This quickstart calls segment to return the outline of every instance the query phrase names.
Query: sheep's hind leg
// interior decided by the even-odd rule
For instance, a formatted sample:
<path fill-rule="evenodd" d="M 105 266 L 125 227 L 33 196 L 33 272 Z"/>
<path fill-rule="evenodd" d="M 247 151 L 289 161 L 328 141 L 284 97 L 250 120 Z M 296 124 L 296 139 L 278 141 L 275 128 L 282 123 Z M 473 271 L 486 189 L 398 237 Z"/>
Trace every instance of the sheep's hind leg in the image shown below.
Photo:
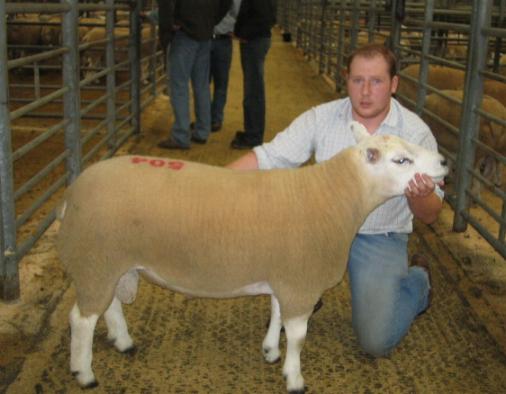
<path fill-rule="evenodd" d="M 82 316 L 76 303 L 72 309 L 70 315 L 71 339 L 71 349 L 70 366 L 72 373 L 76 378 L 81 387 L 86 388 L 92 388 L 98 385 L 91 367 L 92 359 L 92 349 L 94 330 L 98 319 L 98 315 L 94 314 L 87 317 Z"/>
<path fill-rule="evenodd" d="M 135 351 L 132 338 L 130 337 L 124 316 L 121 303 L 116 297 L 114 297 L 109 307 L 106 311 L 104 315 L 108 331 L 108 340 L 114 343 L 117 350 L 124 353 L 131 353 Z"/>
<path fill-rule="evenodd" d="M 306 337 L 308 320 L 311 313 L 307 313 L 309 314 L 286 320 L 285 319 L 284 324 L 287 342 L 287 346 L 286 357 L 283 368 L 283 373 L 287 381 L 287 389 L 290 394 L 302 394 L 305 390 L 303 377 L 301 373 L 300 358 L 300 354 Z"/>
<path fill-rule="evenodd" d="M 279 302 L 273 294 L 271 297 L 271 316 L 269 325 L 268 330 L 263 342 L 263 352 L 265 360 L 270 363 L 274 363 L 280 360 L 280 352 L 279 347 L 280 333 L 282 326 L 281 319 Z"/>

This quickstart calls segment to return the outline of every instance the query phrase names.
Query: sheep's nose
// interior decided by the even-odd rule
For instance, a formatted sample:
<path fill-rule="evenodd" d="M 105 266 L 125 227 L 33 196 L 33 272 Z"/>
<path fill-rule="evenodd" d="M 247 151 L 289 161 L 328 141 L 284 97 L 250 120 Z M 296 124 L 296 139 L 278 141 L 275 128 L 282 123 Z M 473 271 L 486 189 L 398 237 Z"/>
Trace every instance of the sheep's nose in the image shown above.
<path fill-rule="evenodd" d="M 448 160 L 444 159 L 440 162 L 441 166 L 446 167 L 447 165 L 447 161 Z"/>

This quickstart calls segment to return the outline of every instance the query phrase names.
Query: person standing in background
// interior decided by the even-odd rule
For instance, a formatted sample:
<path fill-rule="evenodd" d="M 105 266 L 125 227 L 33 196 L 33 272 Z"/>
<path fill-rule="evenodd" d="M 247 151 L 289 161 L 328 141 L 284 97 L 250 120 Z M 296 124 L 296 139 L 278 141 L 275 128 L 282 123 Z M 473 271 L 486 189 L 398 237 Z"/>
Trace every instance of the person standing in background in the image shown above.
<path fill-rule="evenodd" d="M 243 99 L 244 123 L 244 131 L 238 131 L 231 143 L 232 149 L 249 149 L 262 143 L 265 129 L 265 98 L 264 65 L 265 59 L 271 44 L 271 29 L 276 21 L 276 0 L 242 0 L 234 30 L 234 34 L 240 39 L 240 48 L 241 64 L 243 72 L 243 83 L 244 95 Z"/>
<path fill-rule="evenodd" d="M 232 40 L 235 22 L 240 8 L 241 0 L 233 0 L 230 10 L 214 29 L 213 39 L 211 45 L 210 70 L 210 81 L 213 85 L 213 90 L 211 102 L 211 132 L 219 131 L 222 127 L 224 116 L 224 108 L 226 104 L 229 76 L 232 59 L 233 45 Z"/>
<path fill-rule="evenodd" d="M 210 132 L 211 122 L 211 107 L 209 81 L 210 65 L 210 49 L 214 26 L 223 18 L 230 8 L 232 0 L 158 0 L 159 12 L 159 34 L 162 47 L 167 53 L 167 73 L 170 98 L 175 119 L 169 138 L 160 142 L 157 147 L 168 149 L 190 149 L 190 141 L 202 144 L 206 142 Z M 192 84 L 196 121 L 194 130 L 190 132 L 189 87 L 190 80 Z"/>

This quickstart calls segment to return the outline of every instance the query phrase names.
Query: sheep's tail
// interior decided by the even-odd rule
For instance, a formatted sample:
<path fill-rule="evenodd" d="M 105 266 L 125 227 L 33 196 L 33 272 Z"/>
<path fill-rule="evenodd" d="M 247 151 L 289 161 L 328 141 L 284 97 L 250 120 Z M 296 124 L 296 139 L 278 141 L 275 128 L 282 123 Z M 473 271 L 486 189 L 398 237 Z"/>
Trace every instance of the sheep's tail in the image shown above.
<path fill-rule="evenodd" d="M 56 219 L 61 222 L 63 219 L 64 218 L 67 206 L 67 201 L 65 200 L 63 200 L 56 209 Z"/>
<path fill-rule="evenodd" d="M 73 188 L 73 184 L 72 183 L 64 192 L 64 193 L 61 203 L 60 201 L 58 205 L 56 208 L 56 220 L 60 221 L 60 222 L 64 219 L 66 211 L 68 207 L 68 203 L 71 199 Z"/>

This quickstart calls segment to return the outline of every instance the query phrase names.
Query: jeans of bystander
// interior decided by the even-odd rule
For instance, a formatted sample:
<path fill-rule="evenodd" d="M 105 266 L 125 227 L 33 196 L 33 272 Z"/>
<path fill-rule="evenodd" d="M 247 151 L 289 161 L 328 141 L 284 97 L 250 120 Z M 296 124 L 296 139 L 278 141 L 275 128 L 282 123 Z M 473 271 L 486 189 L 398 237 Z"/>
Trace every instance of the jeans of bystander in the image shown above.
<path fill-rule="evenodd" d="M 224 119 L 224 110 L 227 98 L 227 94 L 229 78 L 229 73 L 231 65 L 233 45 L 231 37 L 226 36 L 213 39 L 211 44 L 210 67 L 210 80 L 213 85 L 213 90 L 211 102 L 211 124 L 222 124 Z"/>
<path fill-rule="evenodd" d="M 266 104 L 265 95 L 264 72 L 264 65 L 265 59 L 271 44 L 271 37 L 261 37 L 240 43 L 241 62 L 243 73 L 244 99 L 243 100 L 244 122 L 244 139 L 247 143 L 254 144 L 262 144 L 265 128 L 265 108 Z"/>
<path fill-rule="evenodd" d="M 181 31 L 177 31 L 169 47 L 168 54 L 168 80 L 170 97 L 175 119 L 172 129 L 172 138 L 178 145 L 189 146 L 191 137 L 190 130 L 189 89 L 189 82 L 191 81 L 194 99 L 194 108 L 196 117 L 195 128 L 193 135 L 202 140 L 206 140 L 209 135 L 211 122 L 209 76 L 210 64 L 210 50 L 211 40 L 199 41 L 193 39 Z"/>

